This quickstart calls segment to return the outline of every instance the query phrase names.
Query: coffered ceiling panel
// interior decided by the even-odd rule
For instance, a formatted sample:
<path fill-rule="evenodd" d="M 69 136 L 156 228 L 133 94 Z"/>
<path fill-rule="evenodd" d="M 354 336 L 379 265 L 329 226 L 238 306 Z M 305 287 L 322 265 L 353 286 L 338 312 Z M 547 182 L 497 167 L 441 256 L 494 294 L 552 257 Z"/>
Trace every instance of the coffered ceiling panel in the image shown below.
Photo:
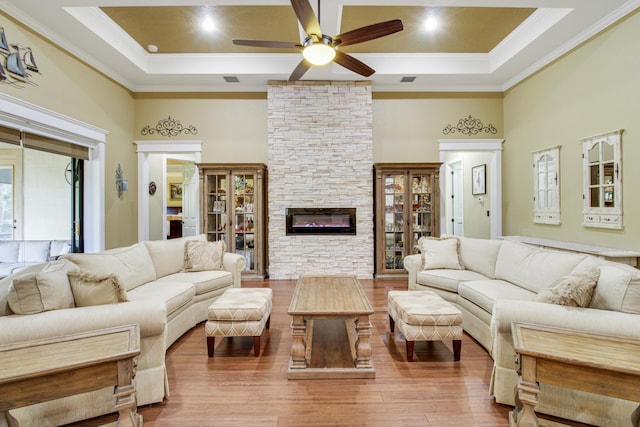
<path fill-rule="evenodd" d="M 309 4 L 318 18 L 323 33 L 329 36 L 391 19 L 401 19 L 404 27 L 402 31 L 374 40 L 337 48 L 369 66 L 376 72 L 367 79 L 335 63 L 312 67 L 303 75 L 302 80 L 371 80 L 375 91 L 504 91 L 638 8 L 640 0 L 385 0 L 310 0 Z M 3 0 L 0 9 L 134 92 L 236 92 L 265 91 L 268 80 L 286 80 L 302 59 L 300 50 L 235 46 L 232 39 L 269 40 L 301 43 L 305 37 L 289 0 L 208 0 L 201 4 L 196 0 Z M 213 31 L 204 31 L 200 24 L 206 15 L 214 25 Z M 426 30 L 424 24 L 429 16 L 437 21 L 436 29 Z M 411 83 L 402 83 L 402 77 L 415 77 Z"/>

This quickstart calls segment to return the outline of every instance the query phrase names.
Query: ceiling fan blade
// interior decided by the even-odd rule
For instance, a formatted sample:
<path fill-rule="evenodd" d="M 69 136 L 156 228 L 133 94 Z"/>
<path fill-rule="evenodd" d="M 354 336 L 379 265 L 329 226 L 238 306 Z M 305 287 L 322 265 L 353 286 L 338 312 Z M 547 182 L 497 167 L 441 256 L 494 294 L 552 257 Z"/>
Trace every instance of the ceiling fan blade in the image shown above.
<path fill-rule="evenodd" d="M 336 45 L 343 46 L 351 45 L 371 40 L 389 35 L 403 30 L 403 22 L 399 19 L 392 20 L 378 23 L 352 30 L 333 37 L 333 39 Z"/>
<path fill-rule="evenodd" d="M 368 77 L 375 73 L 375 70 L 374 70 L 365 64 L 354 57 L 347 54 L 336 49 L 336 55 L 334 59 L 334 62 L 354 72 L 363 76 Z"/>
<path fill-rule="evenodd" d="M 322 34 L 318 20 L 308 0 L 291 0 L 291 3 L 298 20 L 302 26 L 307 35 L 313 34 L 321 36 Z"/>
<path fill-rule="evenodd" d="M 294 70 L 290 76 L 288 80 L 289 81 L 291 82 L 299 80 L 306 72 L 311 66 L 312 64 L 305 59 L 303 59 Z"/>
<path fill-rule="evenodd" d="M 243 46 L 248 46 L 270 48 L 287 48 L 298 49 L 302 47 L 302 46 L 293 42 L 272 41 L 254 40 L 248 40 L 234 39 L 232 44 Z"/>

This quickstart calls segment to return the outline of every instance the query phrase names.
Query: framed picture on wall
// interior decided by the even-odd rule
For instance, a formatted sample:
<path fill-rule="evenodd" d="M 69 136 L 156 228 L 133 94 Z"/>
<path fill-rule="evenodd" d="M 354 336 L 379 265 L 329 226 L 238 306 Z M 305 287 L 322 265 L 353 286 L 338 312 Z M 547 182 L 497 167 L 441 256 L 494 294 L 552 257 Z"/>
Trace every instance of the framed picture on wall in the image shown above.
<path fill-rule="evenodd" d="M 472 195 L 477 195 L 486 194 L 486 164 L 482 164 L 472 168 Z"/>
<path fill-rule="evenodd" d="M 172 201 L 181 201 L 182 199 L 182 184 L 180 183 L 170 183 L 169 186 L 169 200 Z"/>

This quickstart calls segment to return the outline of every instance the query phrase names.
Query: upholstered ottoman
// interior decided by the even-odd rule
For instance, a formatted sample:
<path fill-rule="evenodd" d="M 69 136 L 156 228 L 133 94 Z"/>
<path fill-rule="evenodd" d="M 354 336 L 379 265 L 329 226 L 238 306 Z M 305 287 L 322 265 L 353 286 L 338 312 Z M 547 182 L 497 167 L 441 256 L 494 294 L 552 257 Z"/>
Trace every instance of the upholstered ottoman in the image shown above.
<path fill-rule="evenodd" d="M 205 325 L 205 333 L 207 338 L 208 356 L 213 358 L 215 341 L 215 337 L 254 336 L 254 353 L 256 357 L 260 355 L 260 337 L 265 327 L 269 329 L 270 317 L 272 305 L 272 290 L 268 288 L 232 288 L 227 290 L 208 307 L 208 319 Z"/>
<path fill-rule="evenodd" d="M 407 361 L 413 362 L 414 342 L 418 341 L 453 340 L 454 360 L 459 362 L 460 356 L 462 333 L 462 312 L 432 291 L 389 291 L 388 296 L 388 308 L 390 319 L 390 329 L 393 333 L 396 323 L 400 332 L 404 335 L 406 341 Z"/>

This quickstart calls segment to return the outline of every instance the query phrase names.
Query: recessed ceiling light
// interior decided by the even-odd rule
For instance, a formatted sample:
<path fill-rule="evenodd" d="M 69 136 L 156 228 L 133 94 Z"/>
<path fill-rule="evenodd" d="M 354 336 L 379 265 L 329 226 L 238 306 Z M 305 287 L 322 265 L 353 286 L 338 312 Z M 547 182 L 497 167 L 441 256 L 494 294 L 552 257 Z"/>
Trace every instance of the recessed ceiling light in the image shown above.
<path fill-rule="evenodd" d="M 425 19 L 424 26 L 425 30 L 429 31 L 433 31 L 437 29 L 438 25 L 438 21 L 437 18 L 432 15 L 430 15 Z"/>
<path fill-rule="evenodd" d="M 224 80 L 228 83 L 238 83 L 239 81 L 238 77 L 234 76 L 223 76 Z"/>
<path fill-rule="evenodd" d="M 417 76 L 406 76 L 401 78 L 401 82 L 406 83 L 410 83 L 415 81 L 416 77 Z"/>
<path fill-rule="evenodd" d="M 201 22 L 201 25 L 204 31 L 210 32 L 214 30 L 215 28 L 215 23 L 210 15 L 206 15 Z"/>
<path fill-rule="evenodd" d="M 158 51 L 158 46 L 153 44 L 149 44 L 147 47 L 147 50 L 151 53 L 157 53 Z"/>

